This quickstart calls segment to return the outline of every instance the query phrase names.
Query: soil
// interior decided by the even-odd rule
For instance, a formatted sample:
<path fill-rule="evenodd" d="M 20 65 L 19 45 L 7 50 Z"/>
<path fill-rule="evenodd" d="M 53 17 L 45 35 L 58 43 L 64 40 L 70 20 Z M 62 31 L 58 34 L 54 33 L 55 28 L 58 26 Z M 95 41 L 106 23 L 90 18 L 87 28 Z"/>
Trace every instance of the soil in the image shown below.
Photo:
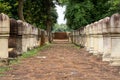
<path fill-rule="evenodd" d="M 44 49 L 37 54 L 36 56 L 21 60 L 19 64 L 9 66 L 11 67 L 11 70 L 8 71 L 4 73 L 4 76 L 2 76 L 1 75 L 0 80 L 120 80 L 119 67 L 114 67 L 110 66 L 108 62 L 104 62 L 99 58 L 89 53 L 83 48 L 79 48 L 74 45 L 70 43 L 66 40 L 55 40 L 49 47 Z"/>

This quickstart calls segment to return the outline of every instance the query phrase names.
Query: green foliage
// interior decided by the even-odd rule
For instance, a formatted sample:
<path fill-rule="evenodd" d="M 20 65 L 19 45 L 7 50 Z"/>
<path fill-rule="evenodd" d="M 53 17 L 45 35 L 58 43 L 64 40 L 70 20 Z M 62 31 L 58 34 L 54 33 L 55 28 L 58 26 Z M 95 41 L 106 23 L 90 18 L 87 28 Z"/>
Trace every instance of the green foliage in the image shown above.
<path fill-rule="evenodd" d="M 107 16 L 111 16 L 113 13 L 120 12 L 120 7 L 119 9 L 120 5 L 120 0 L 68 0 L 67 4 L 66 4 L 67 6 L 65 16 L 66 19 L 67 17 L 67 24 L 70 28 L 75 29 L 77 29 L 81 27 L 91 23 Z"/>
<path fill-rule="evenodd" d="M 111 12 L 109 14 L 111 15 L 116 12 L 120 13 L 120 0 L 110 0 L 108 3 L 113 6 L 110 6 L 109 10 L 107 11 Z"/>
<path fill-rule="evenodd" d="M 50 25 L 52 25 L 56 22 L 58 14 L 57 16 L 57 13 L 55 9 L 55 5 L 54 7 L 53 1 L 52 3 L 51 0 L 50 1 L 48 0 L 34 0 L 36 1 L 31 0 L 27 0 L 24 4 L 24 12 L 25 20 L 30 23 L 40 27 L 41 28 L 42 28 L 46 29 L 48 17 L 49 19 L 50 20 L 52 24 Z M 47 9 L 51 8 L 50 9 L 50 10 Z M 49 5 L 51 6 L 48 6 Z"/>
<path fill-rule="evenodd" d="M 60 24 L 55 24 L 53 28 L 52 32 L 70 32 L 71 30 L 66 24 L 62 24 L 58 25 Z"/>
<path fill-rule="evenodd" d="M 90 12 L 93 8 L 93 6 L 91 2 L 87 0 L 85 2 L 77 3 L 80 2 L 76 0 L 74 1 L 69 2 L 69 5 L 68 3 L 65 16 L 67 19 L 67 24 L 70 28 L 75 29 L 79 28 L 79 27 L 87 24 L 91 21 Z"/>
<path fill-rule="evenodd" d="M 11 8 L 11 6 L 9 6 L 9 3 L 0 3 L 0 13 L 4 12 L 8 13 L 6 12 L 9 11 Z"/>
<path fill-rule="evenodd" d="M 4 13 L 8 15 L 8 16 L 13 18 L 18 19 L 17 12 L 18 2 L 15 0 L 0 0 L 0 13 Z"/>
<path fill-rule="evenodd" d="M 55 5 L 52 0 L 24 0 L 24 8 L 23 12 L 25 19 L 25 21 L 29 22 L 29 23 L 39 27 L 42 28 L 46 29 L 47 23 L 48 17 L 50 22 L 51 20 L 51 24 L 52 26 L 55 22 L 56 24 L 57 17 L 58 17 L 57 13 L 55 9 Z M 18 16 L 18 0 L 0 0 L 0 13 L 5 13 L 9 15 L 9 17 L 16 18 L 14 19 L 19 19 Z"/>

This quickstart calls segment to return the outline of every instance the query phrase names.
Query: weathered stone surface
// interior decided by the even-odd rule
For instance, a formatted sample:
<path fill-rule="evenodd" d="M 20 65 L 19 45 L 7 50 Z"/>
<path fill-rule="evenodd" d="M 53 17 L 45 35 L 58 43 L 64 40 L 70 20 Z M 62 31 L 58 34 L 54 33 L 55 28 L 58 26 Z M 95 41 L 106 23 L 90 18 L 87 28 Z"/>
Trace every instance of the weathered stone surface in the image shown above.
<path fill-rule="evenodd" d="M 18 24 L 16 20 L 11 18 L 10 21 L 10 34 L 8 42 L 8 46 L 10 50 L 11 49 L 10 51 L 9 49 L 9 57 L 14 57 L 18 54 L 17 51 L 17 43 L 19 42 L 17 42 L 18 28 Z"/>
<path fill-rule="evenodd" d="M 96 55 L 98 54 L 98 44 L 97 31 L 98 27 L 96 26 L 98 26 L 98 22 L 95 22 L 93 26 L 93 37 L 94 45 L 93 49 L 94 47 L 93 51 L 94 49 L 93 54 Z"/>
<path fill-rule="evenodd" d="M 9 17 L 6 15 L 2 13 L 0 15 L 0 58 L 8 58 L 8 40 L 10 29 L 10 24 Z"/>
<path fill-rule="evenodd" d="M 102 55 L 102 60 L 105 61 L 110 61 L 111 63 L 111 65 L 116 66 L 120 66 L 120 52 L 119 54 L 120 50 L 120 15 L 119 13 L 115 13 L 117 14 L 113 14 L 111 17 L 107 17 L 96 22 L 89 24 L 82 29 L 75 30 L 72 32 L 73 38 L 73 43 L 80 44 L 80 45 L 84 45 L 87 51 L 89 51 L 89 53 L 93 53 L 93 55 L 100 55 L 98 54 Z M 80 32 L 78 35 L 79 30 Z M 84 37 L 82 36 L 83 34 L 84 36 Z M 84 43 L 84 44 L 82 43 L 83 41 Z M 78 37 L 75 36 L 77 35 Z"/>
<path fill-rule="evenodd" d="M 90 24 L 89 30 L 90 40 L 90 48 L 89 53 L 93 53 L 94 44 L 93 39 L 93 24 Z"/>
<path fill-rule="evenodd" d="M 117 14 L 113 14 L 110 19 L 110 33 L 120 33 L 120 14 L 116 13 Z"/>
<path fill-rule="evenodd" d="M 111 49 L 111 43 L 110 30 L 110 19 L 111 18 L 107 17 L 105 19 L 104 17 L 103 23 L 103 27 L 102 25 L 103 29 L 103 53 L 102 60 L 105 61 L 110 61 Z"/>
<path fill-rule="evenodd" d="M 99 20 L 98 24 L 97 28 L 98 26 L 98 34 L 97 32 L 98 36 L 98 54 L 101 54 L 102 56 L 103 52 L 103 36 L 102 31 L 103 27 L 102 29 L 103 18 L 102 20 Z"/>
<path fill-rule="evenodd" d="M 17 20 L 18 26 L 18 35 L 17 42 L 18 40 L 17 44 L 17 48 L 18 54 L 22 54 L 22 53 L 27 51 L 26 46 L 26 38 L 25 40 L 26 36 L 24 36 L 26 28 L 24 22 L 20 20 Z"/>
<path fill-rule="evenodd" d="M 9 17 L 6 15 L 2 13 L 0 15 L 0 34 L 5 34 L 6 36 L 9 35 L 10 29 L 10 24 Z"/>
<path fill-rule="evenodd" d="M 111 65 L 116 66 L 120 66 L 120 14 L 116 13 L 117 14 L 113 14 L 110 19 L 110 24 L 111 32 L 110 30 L 111 36 L 111 46 L 112 44 L 111 49 Z"/>

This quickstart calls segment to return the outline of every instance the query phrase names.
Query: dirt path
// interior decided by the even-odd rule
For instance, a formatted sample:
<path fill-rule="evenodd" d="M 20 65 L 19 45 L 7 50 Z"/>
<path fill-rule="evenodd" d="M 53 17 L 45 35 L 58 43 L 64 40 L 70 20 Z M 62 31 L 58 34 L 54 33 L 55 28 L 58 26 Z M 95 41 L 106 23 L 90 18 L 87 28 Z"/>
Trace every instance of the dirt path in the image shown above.
<path fill-rule="evenodd" d="M 26 59 L 21 61 L 21 63 L 10 67 L 13 69 L 5 73 L 5 76 L 1 77 L 0 76 L 0 80 L 120 80 L 120 74 L 117 73 L 119 73 L 118 68 L 112 67 L 109 66 L 107 62 L 103 62 L 95 57 L 90 55 L 83 49 L 76 48 L 74 45 L 69 43 L 65 41 L 57 41 L 59 42 L 54 42 L 51 46 L 41 51 L 38 55 L 31 58 Z"/>

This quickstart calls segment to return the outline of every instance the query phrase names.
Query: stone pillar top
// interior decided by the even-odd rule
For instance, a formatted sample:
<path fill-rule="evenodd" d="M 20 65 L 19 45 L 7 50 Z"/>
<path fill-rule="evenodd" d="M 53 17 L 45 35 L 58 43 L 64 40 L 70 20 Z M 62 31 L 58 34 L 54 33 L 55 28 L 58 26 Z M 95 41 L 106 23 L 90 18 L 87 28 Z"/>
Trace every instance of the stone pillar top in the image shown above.
<path fill-rule="evenodd" d="M 89 27 L 89 33 L 92 34 L 93 34 L 93 23 L 91 23 Z"/>
<path fill-rule="evenodd" d="M 98 35 L 99 34 L 102 34 L 102 30 L 103 28 L 102 27 L 103 19 L 102 19 L 98 21 L 97 30 Z"/>
<path fill-rule="evenodd" d="M 120 33 L 120 14 L 118 13 L 114 14 L 113 14 L 110 19 L 110 24 L 111 30 L 110 28 L 110 33 Z"/>
<path fill-rule="evenodd" d="M 10 31 L 10 20 L 8 16 L 3 13 L 1 13 L 0 16 L 0 59 L 4 59 L 8 58 L 8 39 Z"/>
<path fill-rule="evenodd" d="M 7 34 L 8 35 L 10 31 L 10 21 L 8 16 L 3 13 L 1 13 L 0 16 L 0 34 Z"/>
<path fill-rule="evenodd" d="M 110 31 L 110 17 L 107 17 L 103 19 L 102 27 L 103 29 L 102 28 L 103 32 L 104 33 L 109 33 Z"/>
<path fill-rule="evenodd" d="M 34 30 L 34 34 L 37 35 L 38 35 L 38 28 L 35 27 Z"/>
<path fill-rule="evenodd" d="M 80 30 L 82 28 L 79 28 L 78 30 L 77 28 L 78 34 L 80 34 Z"/>
<path fill-rule="evenodd" d="M 42 29 L 38 28 L 38 33 L 39 37 L 41 34 L 41 30 Z"/>
<path fill-rule="evenodd" d="M 85 28 L 83 27 L 81 27 L 80 30 L 80 34 L 85 34 L 85 30 L 84 32 Z"/>
<path fill-rule="evenodd" d="M 17 36 L 18 34 L 18 24 L 16 20 L 12 18 L 10 20 L 10 36 Z"/>
<path fill-rule="evenodd" d="M 82 28 L 81 31 L 82 29 L 82 34 L 85 34 L 84 27 L 82 27 Z"/>
<path fill-rule="evenodd" d="M 93 34 L 97 34 L 97 30 L 98 22 L 94 22 L 93 25 Z"/>
<path fill-rule="evenodd" d="M 87 25 L 86 28 L 86 33 L 88 36 L 89 32 L 89 25 Z"/>
<path fill-rule="evenodd" d="M 28 25 L 28 34 L 32 33 L 31 32 L 31 25 L 28 23 L 27 27 Z"/>
<path fill-rule="evenodd" d="M 23 22 L 23 27 L 24 31 L 23 29 L 23 34 L 26 34 L 24 35 L 28 34 L 28 29 L 27 24 L 28 26 L 27 22 Z"/>
<path fill-rule="evenodd" d="M 24 22 L 25 31 L 25 35 L 26 33 L 28 35 L 30 32 L 30 28 L 28 23 L 26 22 Z"/>
<path fill-rule="evenodd" d="M 84 34 L 86 34 L 86 25 L 84 28 Z"/>
<path fill-rule="evenodd" d="M 23 21 L 19 20 L 17 20 L 18 26 L 18 35 L 23 35 L 24 31 L 24 26 Z"/>
<path fill-rule="evenodd" d="M 31 25 L 31 35 L 35 34 L 34 33 L 34 27 L 35 26 Z"/>

